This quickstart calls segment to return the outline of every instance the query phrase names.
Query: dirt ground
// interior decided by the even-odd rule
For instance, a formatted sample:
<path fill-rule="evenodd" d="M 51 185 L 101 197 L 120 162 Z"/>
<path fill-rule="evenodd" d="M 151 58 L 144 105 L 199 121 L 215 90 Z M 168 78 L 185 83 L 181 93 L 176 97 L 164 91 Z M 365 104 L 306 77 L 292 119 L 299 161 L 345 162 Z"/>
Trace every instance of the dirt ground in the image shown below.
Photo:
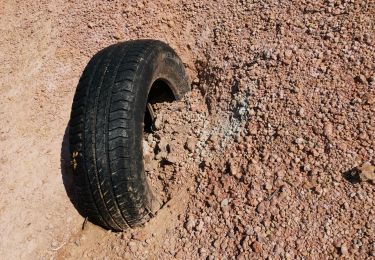
<path fill-rule="evenodd" d="M 32 1 L 2 0 L 0 6 L 0 254 L 2 259 L 75 259 L 79 258 L 108 259 L 265 259 L 330 259 L 340 257 L 351 259 L 375 259 L 375 187 L 374 183 L 375 143 L 375 2 L 347 0 L 305 1 L 214 1 L 210 0 L 156 1 Z M 84 67 L 95 52 L 113 43 L 137 38 L 151 38 L 166 41 L 179 53 L 191 78 L 193 91 L 180 102 L 160 105 L 158 131 L 145 137 L 145 146 L 157 147 L 158 154 L 146 154 L 147 172 L 156 190 L 164 190 L 165 206 L 143 227 L 119 233 L 107 231 L 85 221 L 76 209 L 66 134 L 74 91 Z"/>

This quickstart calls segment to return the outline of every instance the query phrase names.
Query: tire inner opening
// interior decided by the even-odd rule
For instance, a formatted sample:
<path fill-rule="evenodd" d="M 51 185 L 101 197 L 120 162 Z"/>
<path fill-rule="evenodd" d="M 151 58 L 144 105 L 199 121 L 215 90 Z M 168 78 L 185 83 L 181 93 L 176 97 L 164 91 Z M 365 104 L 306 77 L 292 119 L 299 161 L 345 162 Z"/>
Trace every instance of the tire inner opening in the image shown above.
<path fill-rule="evenodd" d="M 174 95 L 172 91 L 166 82 L 161 79 L 157 79 L 153 84 L 148 95 L 147 105 L 148 104 L 152 106 L 157 103 L 169 102 L 173 102 L 175 99 Z M 146 105 L 144 120 L 144 132 L 147 133 L 152 133 L 153 119 L 151 115 L 150 110 Z"/>

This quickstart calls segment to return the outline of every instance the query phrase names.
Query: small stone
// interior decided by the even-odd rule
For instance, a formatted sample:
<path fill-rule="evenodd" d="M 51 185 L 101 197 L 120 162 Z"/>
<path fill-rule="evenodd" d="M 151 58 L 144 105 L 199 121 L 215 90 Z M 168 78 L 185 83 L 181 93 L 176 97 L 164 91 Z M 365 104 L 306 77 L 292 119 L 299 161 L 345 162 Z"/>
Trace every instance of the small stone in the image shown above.
<path fill-rule="evenodd" d="M 140 230 L 132 234 L 132 239 L 140 241 L 145 241 L 147 237 L 147 232 L 143 230 Z"/>
<path fill-rule="evenodd" d="M 261 253 L 262 251 L 262 244 L 259 242 L 258 241 L 254 241 L 251 245 L 252 250 L 256 253 Z"/>
<path fill-rule="evenodd" d="M 362 84 L 367 84 L 367 80 L 365 76 L 363 74 L 359 74 L 361 75 L 357 75 L 355 78 L 355 81 Z"/>
<path fill-rule="evenodd" d="M 197 143 L 195 139 L 196 138 L 189 137 L 186 142 L 185 144 L 185 148 L 190 152 L 194 152 L 196 147 L 196 143 Z"/>
<path fill-rule="evenodd" d="M 230 163 L 230 168 L 229 166 L 230 173 L 232 176 L 236 176 L 238 174 L 238 170 L 236 166 L 237 165 L 235 165 L 232 163 Z"/>
<path fill-rule="evenodd" d="M 370 181 L 375 184 L 375 166 L 371 165 L 369 162 L 367 162 L 358 167 L 360 180 L 363 181 Z"/>
<path fill-rule="evenodd" d="M 162 138 L 158 144 L 158 147 L 161 152 L 167 152 L 169 144 L 166 139 L 163 138 L 163 140 Z"/>
<path fill-rule="evenodd" d="M 201 220 L 199 220 L 197 225 L 195 226 L 195 230 L 198 231 L 202 231 L 204 226 L 204 222 Z"/>
<path fill-rule="evenodd" d="M 158 116 L 155 121 L 154 124 L 154 126 L 156 130 L 160 130 L 163 126 L 163 119 L 162 115 L 158 115 Z"/>
<path fill-rule="evenodd" d="M 218 143 L 219 139 L 219 135 L 216 133 L 211 135 L 209 140 L 213 143 L 213 145 L 219 144 Z"/>
<path fill-rule="evenodd" d="M 322 195 L 323 194 L 323 190 L 320 186 L 316 186 L 314 189 L 314 190 L 318 195 Z"/>
<path fill-rule="evenodd" d="M 306 141 L 301 137 L 300 137 L 296 139 L 295 142 L 297 144 L 302 144 Z"/>
<path fill-rule="evenodd" d="M 260 202 L 257 207 L 256 210 L 259 214 L 264 214 L 266 212 L 270 205 L 270 202 L 267 200 Z"/>
<path fill-rule="evenodd" d="M 195 221 L 192 217 L 188 217 L 190 218 L 186 221 L 185 225 L 185 229 L 188 229 L 186 230 L 191 231 L 195 225 Z"/>
<path fill-rule="evenodd" d="M 289 60 L 290 59 L 292 58 L 293 54 L 292 50 L 286 50 L 284 53 L 284 57 Z"/>
<path fill-rule="evenodd" d="M 348 249 L 346 245 L 344 243 L 342 246 L 341 244 L 340 250 L 340 254 L 343 255 L 347 255 L 348 253 Z"/>
<path fill-rule="evenodd" d="M 159 152 L 155 157 L 156 160 L 166 159 L 168 155 L 168 153 L 163 151 L 161 152 Z"/>
<path fill-rule="evenodd" d="M 129 241 L 131 242 L 128 242 L 128 246 L 131 252 L 135 253 L 137 250 L 137 243 L 133 241 Z"/>
<path fill-rule="evenodd" d="M 114 39 L 119 40 L 121 39 L 121 37 L 120 33 L 115 33 L 113 36 Z"/>
<path fill-rule="evenodd" d="M 151 149 L 147 141 L 145 140 L 143 140 L 143 155 L 146 156 L 144 155 L 149 155 L 151 150 Z"/>
<path fill-rule="evenodd" d="M 178 158 L 174 155 L 170 154 L 168 154 L 166 158 L 167 161 L 173 164 L 176 164 L 178 162 Z"/>
<path fill-rule="evenodd" d="M 146 160 L 145 158 L 145 171 L 150 172 L 151 172 L 157 169 L 158 168 L 158 164 L 159 162 L 155 160 L 151 160 L 147 161 Z"/>
<path fill-rule="evenodd" d="M 92 29 L 94 26 L 95 25 L 91 22 L 88 23 L 88 28 Z"/>
<path fill-rule="evenodd" d="M 206 252 L 206 251 L 203 247 L 198 249 L 198 254 L 199 252 L 200 256 L 203 256 Z"/>
<path fill-rule="evenodd" d="M 281 179 L 283 178 L 277 178 L 274 183 L 274 185 L 276 188 L 280 188 L 285 184 L 283 180 Z"/>
<path fill-rule="evenodd" d="M 221 208 L 222 208 L 226 207 L 229 203 L 229 201 L 226 197 L 226 199 L 223 199 L 220 204 Z"/>
<path fill-rule="evenodd" d="M 324 126 L 324 132 L 325 136 L 329 139 L 331 139 L 333 135 L 333 127 L 331 123 L 326 123 Z"/>

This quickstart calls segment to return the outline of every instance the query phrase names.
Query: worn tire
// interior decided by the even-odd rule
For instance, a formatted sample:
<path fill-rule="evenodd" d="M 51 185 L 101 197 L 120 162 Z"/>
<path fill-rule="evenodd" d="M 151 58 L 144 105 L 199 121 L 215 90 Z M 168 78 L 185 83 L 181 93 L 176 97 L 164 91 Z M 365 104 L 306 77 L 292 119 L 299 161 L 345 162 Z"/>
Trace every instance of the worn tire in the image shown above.
<path fill-rule="evenodd" d="M 175 99 L 180 99 L 190 88 L 183 64 L 175 52 L 165 43 L 154 40 L 136 40 L 117 44 L 107 47 L 99 52 L 90 60 L 81 77 L 74 96 L 69 127 L 69 138 L 74 180 L 80 207 L 91 222 L 98 224 L 106 228 L 118 231 L 134 227 L 148 220 L 152 213 L 154 198 L 147 181 L 144 170 L 142 148 L 145 111 L 149 93 L 154 82 L 161 81 L 168 86 Z"/>

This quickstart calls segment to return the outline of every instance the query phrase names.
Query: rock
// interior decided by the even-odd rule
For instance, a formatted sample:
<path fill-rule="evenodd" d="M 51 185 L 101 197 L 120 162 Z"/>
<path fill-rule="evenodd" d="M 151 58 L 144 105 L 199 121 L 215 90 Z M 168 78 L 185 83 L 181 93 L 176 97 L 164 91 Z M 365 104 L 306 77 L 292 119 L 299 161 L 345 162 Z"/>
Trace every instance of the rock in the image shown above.
<path fill-rule="evenodd" d="M 358 75 L 355 77 L 355 80 L 357 83 L 366 84 L 368 83 L 366 77 L 362 74 Z"/>
<path fill-rule="evenodd" d="M 273 187 L 271 183 L 266 183 L 265 185 L 265 189 L 269 191 L 272 190 Z"/>
<path fill-rule="evenodd" d="M 340 254 L 343 255 L 347 255 L 348 253 L 348 249 L 346 245 L 344 244 L 340 246 Z"/>
<path fill-rule="evenodd" d="M 199 220 L 197 225 L 195 226 L 195 230 L 198 231 L 202 231 L 204 226 L 204 222 L 201 220 Z"/>
<path fill-rule="evenodd" d="M 262 244 L 259 242 L 258 241 L 254 241 L 251 245 L 252 250 L 256 253 L 261 253 L 262 251 Z"/>
<path fill-rule="evenodd" d="M 51 247 L 56 248 L 60 245 L 59 244 L 57 241 L 52 241 L 51 246 Z"/>
<path fill-rule="evenodd" d="M 198 85 L 200 83 L 200 79 L 198 78 L 193 78 L 195 79 L 191 82 L 194 84 Z"/>
<path fill-rule="evenodd" d="M 129 241 L 131 242 L 128 242 L 128 246 L 131 252 L 135 253 L 137 250 L 137 243 L 133 241 Z"/>
<path fill-rule="evenodd" d="M 169 153 L 162 151 L 164 152 L 159 152 L 155 157 L 156 160 L 159 160 L 167 158 L 168 154 Z"/>
<path fill-rule="evenodd" d="M 361 181 L 369 181 L 375 184 L 375 166 L 372 165 L 368 162 L 367 162 L 358 167 L 359 175 L 359 177 Z"/>
<path fill-rule="evenodd" d="M 202 247 L 198 249 L 198 252 L 201 257 L 202 257 L 206 252 L 205 248 Z"/>
<path fill-rule="evenodd" d="M 120 33 L 115 33 L 114 35 L 113 33 L 113 38 L 117 40 L 121 39 L 121 37 Z"/>
<path fill-rule="evenodd" d="M 230 174 L 233 176 L 235 176 L 239 173 L 238 170 L 237 166 L 233 163 L 230 163 L 230 168 L 229 166 Z"/>
<path fill-rule="evenodd" d="M 195 220 L 191 217 L 189 217 L 185 224 L 185 229 L 189 231 L 190 231 L 194 228 L 195 224 Z"/>
<path fill-rule="evenodd" d="M 325 135 L 327 139 L 331 139 L 333 135 L 333 128 L 332 124 L 328 122 L 328 124 L 327 122 L 324 126 L 324 135 Z"/>
<path fill-rule="evenodd" d="M 158 165 L 159 162 L 155 160 L 151 160 L 147 162 L 145 158 L 145 171 L 149 172 L 153 171 L 157 169 Z"/>
<path fill-rule="evenodd" d="M 222 208 L 226 207 L 229 203 L 229 201 L 226 197 L 226 199 L 223 199 L 220 204 L 221 208 Z"/>
<path fill-rule="evenodd" d="M 255 124 L 249 124 L 249 133 L 252 135 L 256 135 L 258 131 L 258 126 Z"/>
<path fill-rule="evenodd" d="M 172 154 L 168 154 L 166 158 L 167 161 L 173 164 L 176 164 L 178 162 L 178 158 L 174 155 Z"/>
<path fill-rule="evenodd" d="M 148 235 L 146 231 L 144 230 L 140 230 L 134 233 L 132 233 L 132 239 L 140 241 L 144 241 L 146 240 Z"/>
<path fill-rule="evenodd" d="M 219 135 L 216 133 L 215 133 L 211 135 L 209 140 L 211 141 L 213 145 L 217 145 L 219 140 Z"/>
<path fill-rule="evenodd" d="M 284 57 L 289 60 L 293 57 L 293 53 L 292 50 L 286 50 L 284 53 Z"/>
<path fill-rule="evenodd" d="M 169 145 L 166 139 L 165 140 L 164 138 L 160 140 L 158 144 L 158 147 L 161 152 L 167 152 L 168 146 Z"/>
<path fill-rule="evenodd" d="M 296 139 L 295 142 L 297 144 L 302 144 L 306 141 L 301 137 L 300 137 Z"/>
<path fill-rule="evenodd" d="M 163 126 L 163 119 L 162 115 L 158 115 L 155 121 L 154 122 L 154 126 L 156 130 L 160 130 Z"/>
<path fill-rule="evenodd" d="M 257 207 L 256 210 L 259 214 L 264 214 L 266 212 L 270 205 L 270 201 L 266 200 L 265 200 L 261 202 L 260 202 Z"/>
<path fill-rule="evenodd" d="M 196 139 L 192 137 L 189 137 L 186 142 L 185 144 L 185 148 L 190 152 L 194 152 L 196 147 L 196 143 L 197 143 Z"/>
<path fill-rule="evenodd" d="M 151 150 L 151 149 L 147 141 L 145 140 L 143 140 L 143 155 L 145 156 L 150 154 Z"/>

